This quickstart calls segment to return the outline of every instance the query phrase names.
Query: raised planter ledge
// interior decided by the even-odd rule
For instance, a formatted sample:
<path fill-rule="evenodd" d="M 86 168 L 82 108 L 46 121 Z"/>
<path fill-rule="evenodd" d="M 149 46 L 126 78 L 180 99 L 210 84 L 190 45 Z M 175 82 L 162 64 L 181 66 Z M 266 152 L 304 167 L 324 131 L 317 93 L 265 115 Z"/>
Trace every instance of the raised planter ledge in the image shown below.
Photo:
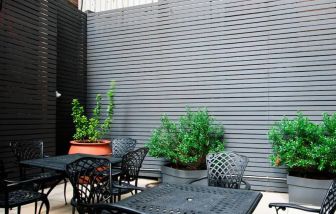
<path fill-rule="evenodd" d="M 291 203 L 296 203 L 317 206 L 321 206 L 321 204 L 327 192 L 332 181 L 333 180 L 324 180 L 310 179 L 292 176 L 287 175 L 287 179 L 289 199 L 290 204 Z"/>

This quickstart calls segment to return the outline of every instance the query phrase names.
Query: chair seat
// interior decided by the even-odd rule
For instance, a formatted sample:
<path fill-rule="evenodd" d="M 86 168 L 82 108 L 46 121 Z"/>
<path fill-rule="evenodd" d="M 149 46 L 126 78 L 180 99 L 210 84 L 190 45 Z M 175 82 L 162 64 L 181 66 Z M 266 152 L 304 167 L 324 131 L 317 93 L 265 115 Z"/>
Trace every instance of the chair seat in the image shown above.
<path fill-rule="evenodd" d="M 32 202 L 37 201 L 42 198 L 46 197 L 45 194 L 40 193 L 32 191 L 24 190 L 16 190 L 18 191 L 13 191 L 8 193 L 8 199 L 9 207 L 15 207 L 21 205 L 28 204 Z M 0 201 L 0 205 L 1 207 L 5 206 L 5 205 L 4 201 Z"/>
<path fill-rule="evenodd" d="M 130 184 L 126 182 L 121 182 L 121 184 L 119 184 L 118 182 L 114 182 L 113 181 L 114 185 L 125 187 L 125 189 L 123 188 L 116 188 L 118 187 L 112 188 L 111 194 L 113 195 L 124 194 L 132 192 L 132 191 L 136 189 L 135 188 L 136 186 L 132 184 Z"/>

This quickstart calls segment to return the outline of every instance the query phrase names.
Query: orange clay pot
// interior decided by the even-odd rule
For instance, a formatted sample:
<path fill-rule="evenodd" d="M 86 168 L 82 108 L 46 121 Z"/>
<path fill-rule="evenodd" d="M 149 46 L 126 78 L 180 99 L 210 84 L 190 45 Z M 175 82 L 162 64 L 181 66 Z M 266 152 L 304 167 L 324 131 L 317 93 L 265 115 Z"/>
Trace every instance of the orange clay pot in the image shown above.
<path fill-rule="evenodd" d="M 70 148 L 68 154 L 74 154 L 79 153 L 95 155 L 108 155 L 112 154 L 112 150 L 110 145 L 111 141 L 107 140 L 99 140 L 99 142 L 97 143 L 91 143 L 83 141 L 77 141 L 73 140 L 75 141 L 70 141 Z"/>

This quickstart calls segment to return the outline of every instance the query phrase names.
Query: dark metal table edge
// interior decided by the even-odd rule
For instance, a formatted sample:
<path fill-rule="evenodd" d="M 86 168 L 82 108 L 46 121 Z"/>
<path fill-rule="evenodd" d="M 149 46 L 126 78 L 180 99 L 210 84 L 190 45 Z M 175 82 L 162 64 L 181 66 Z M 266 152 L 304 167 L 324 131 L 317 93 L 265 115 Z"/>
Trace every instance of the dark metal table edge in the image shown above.
<path fill-rule="evenodd" d="M 263 195 L 261 192 L 252 190 L 234 189 L 227 188 L 222 188 L 224 189 L 235 191 L 246 191 L 253 192 L 257 193 L 257 195 L 253 202 L 251 204 L 247 211 L 244 213 L 248 214 L 252 214 L 258 205 L 260 201 L 263 196 Z M 163 185 L 178 185 L 176 186 L 182 185 L 182 186 L 186 185 L 190 185 L 192 184 L 185 184 L 167 183 L 162 183 L 158 186 L 151 188 L 149 188 L 149 190 L 154 188 L 158 188 Z M 130 197 L 116 203 L 118 204 L 118 203 L 124 206 L 126 205 L 125 202 L 127 201 L 131 199 L 129 198 L 136 197 L 136 195 L 134 195 Z M 206 186 L 200 185 L 199 185 L 191 185 L 197 187 L 198 186 L 203 188 L 206 187 L 212 188 L 216 188 L 223 189 L 219 187 Z M 137 193 L 140 194 L 145 194 L 146 190 L 142 191 L 144 192 Z"/>
<path fill-rule="evenodd" d="M 258 194 L 258 197 L 256 198 L 248 211 L 248 213 L 246 214 L 252 214 L 258 205 L 260 201 L 263 196 L 263 195 L 260 191 Z"/>
<path fill-rule="evenodd" d="M 49 169 L 59 171 L 65 171 L 65 168 L 53 167 L 46 165 L 43 166 L 37 162 L 40 161 L 50 161 L 48 160 L 49 158 L 51 159 L 55 157 L 66 156 L 68 155 L 61 155 L 59 156 L 53 156 L 45 158 L 34 159 L 30 160 L 25 160 L 20 162 L 20 164 L 27 166 L 39 167 L 40 168 Z M 90 155 L 89 155 L 90 154 L 88 154 L 77 153 L 72 155 L 77 155 L 78 157 L 76 160 L 83 157 L 87 156 L 88 157 L 102 157 L 108 159 L 110 162 L 111 160 L 111 156 Z M 117 164 L 121 162 L 123 160 L 120 158 L 113 158 L 117 161 L 112 162 L 112 164 Z M 57 163 L 61 164 L 63 163 L 59 162 Z M 55 164 L 57 164 L 56 162 Z"/>

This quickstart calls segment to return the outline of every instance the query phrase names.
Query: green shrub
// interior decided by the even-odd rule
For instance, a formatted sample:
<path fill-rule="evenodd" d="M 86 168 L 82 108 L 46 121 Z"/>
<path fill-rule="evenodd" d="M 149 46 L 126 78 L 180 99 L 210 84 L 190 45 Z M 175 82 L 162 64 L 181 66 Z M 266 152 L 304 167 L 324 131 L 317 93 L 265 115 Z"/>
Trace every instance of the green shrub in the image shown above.
<path fill-rule="evenodd" d="M 154 157 L 164 158 L 170 161 L 174 168 L 191 169 L 201 169 L 205 168 L 205 157 L 209 152 L 224 151 L 224 146 L 223 139 L 224 131 L 223 126 L 215 124 L 213 117 L 211 117 L 206 109 L 200 109 L 194 112 L 187 108 L 186 110 L 186 114 L 180 117 L 178 122 L 175 122 L 169 119 L 167 115 L 162 116 L 160 127 L 154 130 L 148 144 L 146 145 L 149 149 L 149 154 Z"/>
<path fill-rule="evenodd" d="M 96 99 L 96 105 L 93 111 L 93 115 L 90 119 L 85 114 L 84 108 L 77 99 L 72 99 L 72 112 L 73 122 L 75 126 L 75 133 L 73 136 L 74 139 L 83 142 L 98 142 L 107 132 L 111 127 L 112 115 L 113 117 L 114 101 L 115 83 L 113 80 L 111 83 L 111 87 L 107 93 L 107 95 L 109 100 L 107 108 L 107 116 L 103 123 L 100 123 L 101 111 L 101 102 L 102 98 L 100 94 L 97 94 Z"/>
<path fill-rule="evenodd" d="M 292 121 L 286 117 L 272 127 L 269 132 L 269 139 L 272 143 L 273 153 L 271 157 L 272 164 L 275 166 L 286 165 L 290 175 L 313 178 L 322 177 L 331 177 L 336 171 L 336 114 L 330 116 L 324 113 L 323 120 L 320 124 L 316 124 L 310 121 L 309 118 L 300 113 Z"/>

